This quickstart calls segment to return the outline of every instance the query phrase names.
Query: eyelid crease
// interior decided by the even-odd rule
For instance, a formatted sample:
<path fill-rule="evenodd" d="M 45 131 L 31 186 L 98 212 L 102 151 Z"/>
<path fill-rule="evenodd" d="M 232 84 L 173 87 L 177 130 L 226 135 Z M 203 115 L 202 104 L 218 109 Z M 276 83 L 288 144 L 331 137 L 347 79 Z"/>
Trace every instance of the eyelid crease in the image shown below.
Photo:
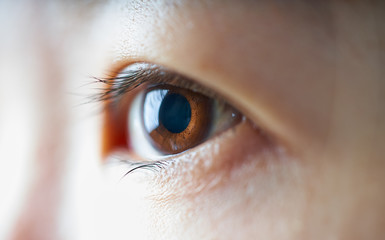
<path fill-rule="evenodd" d="M 95 96 L 95 99 L 102 102 L 107 101 L 116 101 L 126 93 L 140 86 L 145 83 L 154 85 L 163 84 L 167 84 L 178 87 L 188 89 L 192 91 L 200 93 L 209 97 L 217 99 L 221 102 L 225 100 L 215 92 L 197 83 L 193 80 L 176 72 L 167 69 L 161 66 L 154 64 L 139 62 L 141 63 L 135 63 L 130 65 L 120 72 L 114 77 L 98 78 L 94 78 L 99 82 L 108 86 L 102 89 L 100 93 Z"/>

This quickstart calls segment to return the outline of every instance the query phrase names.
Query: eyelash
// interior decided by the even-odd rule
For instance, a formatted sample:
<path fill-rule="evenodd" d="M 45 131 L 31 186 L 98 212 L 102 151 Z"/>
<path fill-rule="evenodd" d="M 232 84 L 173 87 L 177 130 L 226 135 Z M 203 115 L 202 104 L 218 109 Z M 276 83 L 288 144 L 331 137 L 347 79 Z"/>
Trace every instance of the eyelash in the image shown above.
<path fill-rule="evenodd" d="M 214 92 L 196 83 L 192 80 L 175 72 L 167 70 L 157 65 L 146 63 L 141 63 L 143 66 L 141 70 L 129 70 L 118 74 L 114 77 L 101 78 L 93 77 L 97 82 L 105 85 L 105 88 L 97 89 L 101 91 L 92 97 L 92 100 L 109 103 L 118 101 L 125 94 L 135 89 L 143 84 L 160 84 L 164 83 L 198 92 L 209 97 L 223 100 L 223 98 Z"/>
<path fill-rule="evenodd" d="M 167 82 L 171 79 L 160 78 L 161 75 L 168 76 L 170 75 L 170 73 L 164 74 L 159 74 L 159 72 L 165 72 L 161 67 L 150 64 L 142 63 L 148 67 L 144 66 L 142 71 L 135 70 L 122 72 L 113 77 L 107 77 L 103 78 L 93 77 L 97 82 L 103 84 L 105 87 L 99 88 L 99 92 L 91 97 L 91 101 L 104 103 L 107 106 L 118 101 L 122 97 L 127 93 L 146 83 L 151 83 L 153 84 Z M 124 159 L 122 160 L 118 160 L 119 163 L 130 166 L 130 169 L 120 178 L 123 178 L 137 170 L 143 169 L 155 172 L 157 172 L 164 168 L 167 163 L 165 160 L 160 160 L 149 162 L 134 162 Z M 174 75 L 176 78 L 177 76 L 175 73 Z"/>
<path fill-rule="evenodd" d="M 146 163 L 146 162 L 135 163 L 127 161 L 122 162 L 126 164 L 128 163 L 130 165 L 131 169 L 126 172 L 122 177 L 123 178 L 132 173 L 138 170 L 148 170 L 154 172 L 158 172 L 165 168 L 166 166 L 170 164 L 170 162 L 167 162 L 163 160 L 157 160 L 159 161 L 150 162 Z"/>

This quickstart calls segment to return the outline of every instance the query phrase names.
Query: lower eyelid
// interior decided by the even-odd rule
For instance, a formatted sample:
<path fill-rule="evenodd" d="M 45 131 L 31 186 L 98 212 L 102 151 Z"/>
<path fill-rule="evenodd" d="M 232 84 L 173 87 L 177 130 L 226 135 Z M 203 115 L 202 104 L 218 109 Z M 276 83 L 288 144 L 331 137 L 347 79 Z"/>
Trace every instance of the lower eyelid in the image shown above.
<path fill-rule="evenodd" d="M 265 168 L 268 161 L 273 161 L 274 146 L 263 134 L 259 129 L 255 128 L 251 122 L 250 123 L 247 119 L 233 128 L 214 138 L 206 143 L 191 150 L 174 157 L 170 157 L 161 168 L 146 175 L 148 177 L 147 181 L 151 186 L 153 196 L 160 200 L 169 198 L 168 193 L 182 197 L 193 197 L 203 191 L 210 191 L 220 187 L 231 181 L 234 176 L 248 172 L 252 174 L 258 174 L 258 172 Z M 125 177 L 130 178 L 130 174 Z"/>

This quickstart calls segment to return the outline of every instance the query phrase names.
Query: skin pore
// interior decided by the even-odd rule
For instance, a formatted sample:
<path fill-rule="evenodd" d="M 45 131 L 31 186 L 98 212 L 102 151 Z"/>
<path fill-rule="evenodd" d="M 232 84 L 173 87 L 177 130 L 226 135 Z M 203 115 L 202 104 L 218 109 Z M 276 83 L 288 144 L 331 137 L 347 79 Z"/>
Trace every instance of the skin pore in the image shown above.
<path fill-rule="evenodd" d="M 9 38 L 18 40 L 0 42 L 0 49 L 17 49 L 16 45 L 26 48 L 11 55 L 0 54 L 0 63 L 7 62 L 7 68 L 0 68 L 0 72 L 17 83 L 26 80 L 9 72 L 22 64 L 31 84 L 43 87 L 27 89 L 19 109 L 25 109 L 28 102 L 39 115 L 31 124 L 22 113 L 20 126 L 31 126 L 22 133 L 29 137 L 21 142 L 20 149 L 31 155 L 18 157 L 24 159 L 23 176 L 16 175 L 17 191 L 3 205 L 16 210 L 12 212 L 0 209 L 0 219 L 10 223 L 0 231 L 8 239 L 381 239 L 385 238 L 384 161 L 385 123 L 383 66 L 385 5 L 379 1 L 176 1 L 121 1 L 66 4 L 62 2 L 47 4 L 25 1 L 24 6 L 10 5 L 23 18 L 11 20 L 21 29 L 11 33 Z M 127 169 L 126 165 L 112 164 L 99 156 L 103 124 L 98 117 L 84 119 L 80 109 L 70 107 L 71 96 L 64 93 L 67 87 L 78 86 L 89 80 L 85 76 L 103 76 L 108 72 L 116 72 L 134 62 L 155 63 L 187 76 L 219 94 L 246 116 L 247 120 L 187 152 L 172 158 L 172 163 L 159 172 L 138 171 L 121 179 Z M 19 172 L 20 165 L 4 164 L 8 172 Z M 0 162 L 10 157 L 5 148 L 0 148 Z M 9 101 L 10 97 L 0 90 L 0 102 Z M 0 115 L 11 112 L 0 104 Z M 121 158 L 134 158 L 130 152 L 123 152 Z M 8 193 L 8 186 L 0 184 L 0 191 Z M 24 55 L 33 56 L 33 60 L 25 60 Z M 128 98 L 132 99 L 135 93 L 130 91 Z M 28 45 L 24 40 L 28 35 L 30 40 Z M 81 124 L 73 124 L 81 118 Z"/>

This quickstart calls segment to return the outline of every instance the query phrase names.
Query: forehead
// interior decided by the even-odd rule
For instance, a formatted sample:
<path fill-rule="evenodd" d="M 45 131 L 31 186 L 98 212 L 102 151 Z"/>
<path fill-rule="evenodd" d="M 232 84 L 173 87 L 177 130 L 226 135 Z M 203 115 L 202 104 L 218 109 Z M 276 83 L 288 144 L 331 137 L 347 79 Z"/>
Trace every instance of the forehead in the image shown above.
<path fill-rule="evenodd" d="M 22 4 L 2 3 L 9 6 L 4 7 L 1 15 L 11 23 L 4 26 L 14 33 L 18 31 L 23 35 L 29 36 L 19 37 L 19 41 L 34 38 L 44 42 L 53 42 L 57 46 L 56 50 L 67 47 L 73 49 L 82 45 L 68 43 L 88 38 L 86 43 L 97 42 L 114 49 L 119 58 L 145 58 L 157 58 L 161 56 L 148 48 L 175 49 L 183 42 L 194 44 L 210 52 L 215 52 L 211 45 L 226 45 L 250 47 L 250 43 L 261 45 L 277 44 L 264 39 L 269 38 L 290 37 L 291 33 L 286 29 L 297 29 L 302 28 L 313 32 L 322 37 L 331 32 L 331 23 L 330 10 L 327 1 L 293 1 L 289 3 L 282 1 L 192 1 L 180 0 L 146 1 L 120 1 L 116 0 L 106 1 L 33 1 L 25 0 Z M 189 35 L 189 38 L 183 37 Z"/>
<path fill-rule="evenodd" d="M 226 15 L 229 19 L 238 15 L 253 14 L 262 16 L 272 14 L 296 15 L 299 17 L 308 17 L 312 15 L 326 15 L 330 4 L 326 1 L 267 1 L 263 0 L 259 1 L 246 0 L 234 1 L 227 0 L 223 1 L 217 0 L 206 1 L 202 0 L 193 1 L 181 0 L 151 0 L 143 1 L 137 0 L 125 1 L 121 0 L 67 1 L 44 1 L 24 0 L 19 2 L 7 1 L 2 1 L 3 9 L 3 16 L 10 16 L 10 8 L 17 9 L 21 16 L 24 14 L 20 10 L 46 18 L 56 19 L 56 21 L 45 22 L 50 23 L 61 21 L 60 17 L 68 18 L 67 21 L 83 21 L 92 20 L 99 17 L 102 12 L 110 9 L 111 13 L 124 12 L 125 15 L 130 15 L 131 19 L 136 16 L 136 23 L 151 18 L 157 18 L 160 20 L 166 18 L 172 19 L 181 15 L 199 11 L 202 17 Z"/>

